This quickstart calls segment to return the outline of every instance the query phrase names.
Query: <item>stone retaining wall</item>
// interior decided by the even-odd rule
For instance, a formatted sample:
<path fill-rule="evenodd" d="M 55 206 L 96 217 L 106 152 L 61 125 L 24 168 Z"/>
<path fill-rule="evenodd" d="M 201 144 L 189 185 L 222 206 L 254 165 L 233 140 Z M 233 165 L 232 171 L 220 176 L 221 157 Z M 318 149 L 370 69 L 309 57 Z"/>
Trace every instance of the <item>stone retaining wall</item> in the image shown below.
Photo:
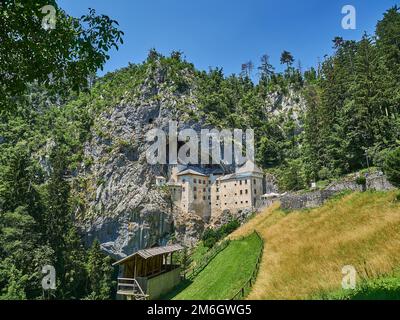
<path fill-rule="evenodd" d="M 366 184 L 365 186 L 357 184 L 356 179 L 343 180 L 331 183 L 325 190 L 314 191 L 306 193 L 293 193 L 287 194 L 279 198 L 281 204 L 281 208 L 285 210 L 296 210 L 310 208 L 314 208 L 322 205 L 327 200 L 339 192 L 348 190 L 353 191 L 360 191 L 360 192 L 368 190 L 381 191 L 388 191 L 394 189 L 394 187 L 381 172 L 366 176 Z"/>

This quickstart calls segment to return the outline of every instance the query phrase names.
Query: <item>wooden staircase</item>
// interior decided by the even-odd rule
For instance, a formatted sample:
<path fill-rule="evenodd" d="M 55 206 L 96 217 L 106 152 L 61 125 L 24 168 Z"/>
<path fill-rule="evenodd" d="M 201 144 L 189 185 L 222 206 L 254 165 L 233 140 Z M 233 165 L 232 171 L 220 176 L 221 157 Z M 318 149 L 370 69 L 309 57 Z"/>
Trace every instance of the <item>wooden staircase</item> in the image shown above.
<path fill-rule="evenodd" d="M 135 278 L 118 278 L 118 282 L 117 293 L 119 295 L 125 296 L 130 300 L 147 300 L 149 296 L 146 294 L 144 292 Z"/>

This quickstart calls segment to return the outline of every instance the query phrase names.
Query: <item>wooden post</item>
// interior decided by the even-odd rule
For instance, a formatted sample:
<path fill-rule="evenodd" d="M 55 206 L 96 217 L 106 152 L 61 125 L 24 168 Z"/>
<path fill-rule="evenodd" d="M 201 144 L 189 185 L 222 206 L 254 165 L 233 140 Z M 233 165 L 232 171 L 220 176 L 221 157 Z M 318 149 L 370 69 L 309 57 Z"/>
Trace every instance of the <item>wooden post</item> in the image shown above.
<path fill-rule="evenodd" d="M 137 256 L 135 256 L 134 263 L 134 278 L 138 277 L 137 276 Z"/>

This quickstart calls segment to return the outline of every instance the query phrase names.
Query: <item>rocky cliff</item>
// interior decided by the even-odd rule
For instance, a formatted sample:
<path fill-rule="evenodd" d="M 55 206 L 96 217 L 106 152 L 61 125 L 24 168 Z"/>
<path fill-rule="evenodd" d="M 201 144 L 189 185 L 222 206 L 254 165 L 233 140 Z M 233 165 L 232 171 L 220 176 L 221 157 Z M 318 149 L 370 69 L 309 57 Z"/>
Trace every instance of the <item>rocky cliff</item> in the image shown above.
<path fill-rule="evenodd" d="M 90 165 L 78 175 L 85 181 L 85 215 L 78 215 L 82 231 L 88 244 L 97 238 L 105 251 L 116 258 L 125 256 L 139 249 L 164 244 L 174 237 L 183 243 L 190 244 L 200 237 L 203 230 L 203 223 L 197 216 L 185 215 L 173 207 L 167 190 L 155 186 L 155 175 L 167 175 L 167 165 L 148 165 L 145 153 L 149 145 L 145 137 L 146 133 L 153 128 L 159 128 L 167 130 L 169 121 L 174 120 L 178 122 L 179 129 L 200 127 L 200 123 L 189 120 L 188 111 L 195 109 L 194 98 L 189 92 L 176 93 L 171 90 L 171 84 L 165 81 L 168 70 L 159 64 L 154 70 L 149 70 L 144 83 L 134 92 L 127 92 L 128 98 L 122 98 L 120 103 L 105 110 L 94 121 L 95 125 L 92 130 L 92 138 L 84 147 L 85 158 L 89 160 Z M 180 76 L 190 81 L 190 73 L 186 70 Z"/>
<path fill-rule="evenodd" d="M 170 120 L 177 121 L 179 130 L 192 128 L 198 131 L 206 126 L 205 121 L 198 109 L 198 98 L 196 94 L 197 78 L 199 77 L 190 64 L 181 64 L 178 69 L 174 64 L 163 64 L 159 59 L 140 69 L 142 80 L 138 85 L 134 76 L 126 77 L 128 82 L 137 83 L 131 88 L 126 84 L 119 100 L 105 107 L 95 117 L 91 131 L 91 138 L 84 146 L 85 167 L 79 173 L 77 179 L 82 186 L 80 195 L 84 204 L 76 211 L 80 227 L 88 245 L 96 238 L 100 241 L 103 249 L 115 258 L 119 258 L 140 249 L 163 244 L 172 240 L 193 246 L 200 237 L 205 227 L 203 220 L 195 215 L 185 214 L 172 205 L 168 191 L 155 185 L 155 176 L 162 175 L 167 177 L 168 167 L 164 165 L 151 165 L 147 163 L 146 154 L 149 145 L 145 137 L 147 132 L 155 127 L 167 131 Z M 288 117 L 298 120 L 305 104 L 295 93 L 291 92 L 289 96 L 274 94 L 269 95 L 265 102 L 265 113 Z M 100 100 L 108 92 L 99 92 Z"/>

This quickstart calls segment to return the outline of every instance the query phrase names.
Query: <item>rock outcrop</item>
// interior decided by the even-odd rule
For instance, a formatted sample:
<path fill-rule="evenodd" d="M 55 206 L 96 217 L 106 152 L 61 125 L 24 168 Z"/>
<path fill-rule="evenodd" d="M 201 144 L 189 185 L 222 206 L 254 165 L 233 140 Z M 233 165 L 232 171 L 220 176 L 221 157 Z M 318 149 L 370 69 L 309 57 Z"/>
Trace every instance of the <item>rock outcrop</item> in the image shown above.
<path fill-rule="evenodd" d="M 152 82 L 146 81 L 135 98 L 128 101 L 122 100 L 119 104 L 103 112 L 96 120 L 91 139 L 84 148 L 85 157 L 90 164 L 78 177 L 86 186 L 83 197 L 85 202 L 84 216 L 77 213 L 79 224 L 88 245 L 97 237 L 105 251 L 117 259 L 140 249 L 164 244 L 171 239 L 175 238 L 185 244 L 193 244 L 200 236 L 203 231 L 203 225 L 201 219 L 185 216 L 173 207 L 168 192 L 155 185 L 155 176 L 160 175 L 166 176 L 168 168 L 166 165 L 150 165 L 146 158 L 146 152 L 151 142 L 146 142 L 146 133 L 153 128 L 159 128 L 167 132 L 170 120 L 178 121 L 179 130 L 186 128 L 199 128 L 202 124 L 189 119 L 185 110 L 179 109 L 176 105 L 185 105 L 188 111 L 196 107 L 191 103 L 194 99 L 189 93 L 175 94 L 163 82 L 165 70 L 160 66 L 150 77 Z"/>

